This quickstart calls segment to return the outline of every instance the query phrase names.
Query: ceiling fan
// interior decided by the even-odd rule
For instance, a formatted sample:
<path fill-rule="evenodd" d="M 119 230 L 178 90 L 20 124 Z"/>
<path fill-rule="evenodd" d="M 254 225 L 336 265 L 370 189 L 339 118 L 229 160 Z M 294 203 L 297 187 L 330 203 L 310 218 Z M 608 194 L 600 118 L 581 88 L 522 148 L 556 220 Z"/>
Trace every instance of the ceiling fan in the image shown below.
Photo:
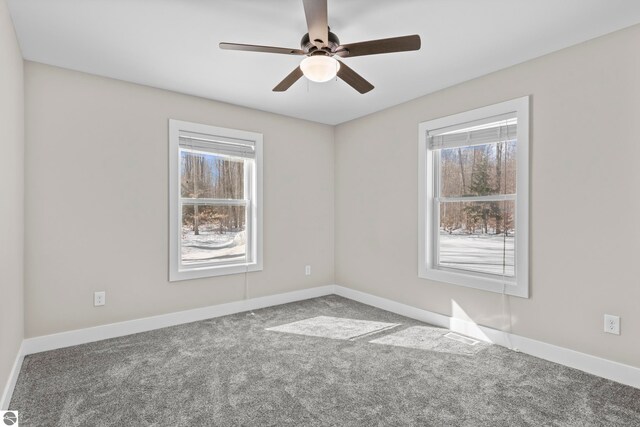
<path fill-rule="evenodd" d="M 308 28 L 308 33 L 302 37 L 300 49 L 295 49 L 276 47 L 222 42 L 218 46 L 223 49 L 305 56 L 301 63 L 272 90 L 276 92 L 286 91 L 294 83 L 304 75 L 311 81 L 320 82 L 326 82 L 337 76 L 362 94 L 369 92 L 374 86 L 341 61 L 338 61 L 335 57 L 345 58 L 377 54 L 419 50 L 421 46 L 421 41 L 419 35 L 413 35 L 353 43 L 341 45 L 337 36 L 331 32 L 328 26 L 328 15 L 327 0 L 303 0 L 303 4 Z"/>

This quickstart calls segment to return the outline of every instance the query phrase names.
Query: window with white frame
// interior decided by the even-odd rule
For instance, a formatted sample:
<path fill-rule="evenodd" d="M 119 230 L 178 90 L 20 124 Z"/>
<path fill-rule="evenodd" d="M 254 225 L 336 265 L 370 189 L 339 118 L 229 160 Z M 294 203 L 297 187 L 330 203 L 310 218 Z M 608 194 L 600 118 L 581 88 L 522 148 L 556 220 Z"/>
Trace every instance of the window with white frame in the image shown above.
<path fill-rule="evenodd" d="M 170 280 L 174 281 L 262 270 L 262 134 L 173 120 L 169 121 L 170 162 Z"/>
<path fill-rule="evenodd" d="M 528 298 L 528 232 L 529 96 L 426 122 L 420 124 L 419 155 L 419 277 Z"/>

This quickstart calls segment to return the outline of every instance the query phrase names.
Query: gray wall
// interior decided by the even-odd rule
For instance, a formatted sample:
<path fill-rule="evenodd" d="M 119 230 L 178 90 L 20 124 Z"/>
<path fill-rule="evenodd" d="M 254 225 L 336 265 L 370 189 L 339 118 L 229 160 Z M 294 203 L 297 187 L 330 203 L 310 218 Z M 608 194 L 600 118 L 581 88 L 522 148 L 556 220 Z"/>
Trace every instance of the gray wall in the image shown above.
<path fill-rule="evenodd" d="M 24 176 L 24 102 L 23 61 L 7 6 L 5 0 L 0 0 L 0 131 L 2 135 L 0 139 L 0 321 L 0 395 L 5 387 L 23 337 L 23 272 Z"/>
<path fill-rule="evenodd" d="M 334 172 L 334 154 L 333 127 L 30 62 L 26 62 L 26 231 L 26 336 L 31 337 L 244 299 L 245 276 L 237 275 L 168 283 L 168 122 L 169 118 L 264 133 L 264 271 L 247 274 L 250 298 L 334 283 Z M 105 307 L 93 308 L 93 293 L 105 289 L 107 302 Z M 312 265 L 312 276 L 304 276 L 305 264 Z"/>
<path fill-rule="evenodd" d="M 637 225 L 640 200 L 636 196 L 640 183 L 640 26 L 635 26 L 444 90 L 336 127 L 336 283 L 414 306 L 500 329 L 508 328 L 510 318 L 516 334 L 640 367 L 640 261 L 640 229 Z M 527 95 L 532 95 L 531 184 L 531 299 L 521 299 L 417 278 L 417 152 L 418 124 L 423 121 Z M 604 313 L 621 315 L 622 336 L 603 333 Z"/>

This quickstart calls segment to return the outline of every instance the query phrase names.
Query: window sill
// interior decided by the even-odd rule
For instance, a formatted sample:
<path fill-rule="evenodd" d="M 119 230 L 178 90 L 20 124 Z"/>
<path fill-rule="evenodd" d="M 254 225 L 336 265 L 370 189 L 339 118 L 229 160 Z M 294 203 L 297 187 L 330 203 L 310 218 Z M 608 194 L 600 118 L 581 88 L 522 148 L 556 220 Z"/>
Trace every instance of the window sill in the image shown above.
<path fill-rule="evenodd" d="M 252 263 L 248 264 L 239 264 L 220 266 L 209 266 L 197 268 L 179 269 L 170 271 L 170 275 L 169 281 L 174 282 L 201 278 L 212 277 L 227 275 L 240 274 L 248 272 L 262 271 L 262 265 L 257 263 Z"/>
<path fill-rule="evenodd" d="M 453 271 L 429 268 L 421 268 L 418 274 L 419 278 L 435 281 L 447 283 L 477 289 L 524 298 L 528 298 L 528 283 L 510 278 L 493 278 Z"/>

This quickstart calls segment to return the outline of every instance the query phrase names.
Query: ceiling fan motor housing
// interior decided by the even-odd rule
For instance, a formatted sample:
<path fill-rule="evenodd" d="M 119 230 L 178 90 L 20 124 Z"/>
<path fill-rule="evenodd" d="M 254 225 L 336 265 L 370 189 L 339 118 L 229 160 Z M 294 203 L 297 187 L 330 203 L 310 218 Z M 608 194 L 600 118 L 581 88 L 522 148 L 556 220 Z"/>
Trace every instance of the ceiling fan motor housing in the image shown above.
<path fill-rule="evenodd" d="M 310 40 L 309 33 L 307 33 L 302 37 L 300 45 L 302 50 L 307 54 L 311 54 L 317 51 L 324 51 L 331 54 L 335 52 L 340 45 L 340 42 L 337 36 L 333 33 L 329 31 L 328 34 L 328 44 L 326 48 L 318 49 L 314 43 Z"/>

